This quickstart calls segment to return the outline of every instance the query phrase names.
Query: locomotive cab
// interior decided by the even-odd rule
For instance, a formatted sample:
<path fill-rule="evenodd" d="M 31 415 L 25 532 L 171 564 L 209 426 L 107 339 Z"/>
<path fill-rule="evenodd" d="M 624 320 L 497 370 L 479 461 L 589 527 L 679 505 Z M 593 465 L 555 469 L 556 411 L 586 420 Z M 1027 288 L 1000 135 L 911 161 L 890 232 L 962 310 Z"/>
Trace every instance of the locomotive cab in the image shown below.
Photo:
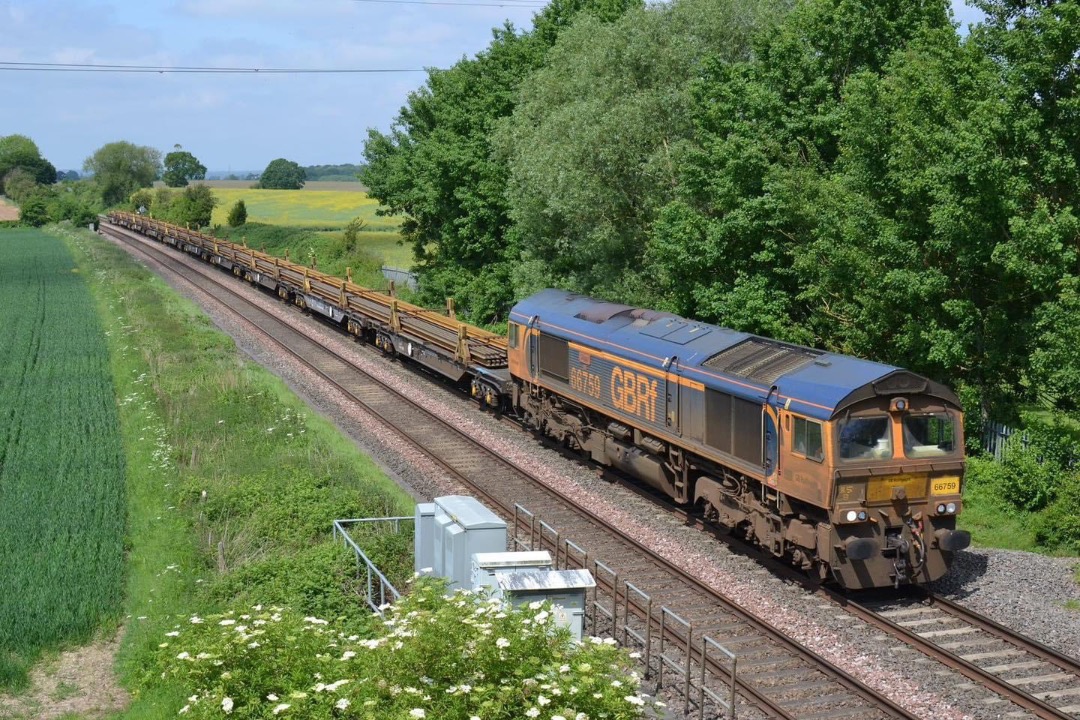
<path fill-rule="evenodd" d="M 970 534 L 955 527 L 962 504 L 963 453 L 962 416 L 958 403 L 949 391 L 902 370 L 872 385 L 873 395 L 856 397 L 838 408 L 829 424 L 832 434 L 831 448 L 832 502 L 829 520 L 832 527 L 828 563 L 832 577 L 844 587 L 874 587 L 936 580 L 946 572 L 952 553 L 968 547 Z"/>

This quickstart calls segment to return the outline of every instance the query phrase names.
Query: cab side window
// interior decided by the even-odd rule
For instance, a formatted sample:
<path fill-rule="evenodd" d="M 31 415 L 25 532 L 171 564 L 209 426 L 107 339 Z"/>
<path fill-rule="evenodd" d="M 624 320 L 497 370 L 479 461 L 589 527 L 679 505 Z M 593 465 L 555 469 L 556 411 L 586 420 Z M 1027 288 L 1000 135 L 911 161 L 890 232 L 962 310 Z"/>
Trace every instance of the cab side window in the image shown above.
<path fill-rule="evenodd" d="M 812 460 L 820 461 L 824 458 L 823 450 L 822 427 L 820 423 L 800 417 L 794 417 L 794 424 L 793 451 Z"/>
<path fill-rule="evenodd" d="M 514 349 L 518 347 L 518 343 L 519 325 L 514 323 L 509 323 L 508 336 L 508 344 L 509 348 Z"/>

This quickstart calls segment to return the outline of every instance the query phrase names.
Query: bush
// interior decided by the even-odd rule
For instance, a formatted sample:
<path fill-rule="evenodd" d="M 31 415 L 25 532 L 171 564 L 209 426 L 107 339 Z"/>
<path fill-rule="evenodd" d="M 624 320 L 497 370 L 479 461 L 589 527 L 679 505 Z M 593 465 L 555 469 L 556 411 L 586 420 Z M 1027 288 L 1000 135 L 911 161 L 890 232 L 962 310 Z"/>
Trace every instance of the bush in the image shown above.
<path fill-rule="evenodd" d="M 1070 474 L 1061 482 L 1055 499 L 1046 510 L 1035 522 L 1035 538 L 1039 544 L 1049 549 L 1064 550 L 1076 553 L 1080 552 L 1080 474 L 1074 473 Z"/>
<path fill-rule="evenodd" d="M 20 220 L 22 224 L 34 227 L 40 227 L 50 222 L 49 199 L 44 192 L 32 194 L 23 201 L 20 207 Z"/>
<path fill-rule="evenodd" d="M 231 227 L 238 227 L 247 223 L 247 213 L 246 206 L 243 199 L 239 199 L 231 208 L 227 216 L 227 224 Z"/>
<path fill-rule="evenodd" d="M 1016 508 L 1029 511 L 1040 511 L 1054 501 L 1063 478 L 1069 475 L 1071 466 L 1080 454 L 1080 445 L 1071 434 L 1071 429 L 1053 420 L 1029 417 L 1025 428 L 1014 433 L 1006 443 L 999 473 L 996 478 L 1003 498 Z"/>
<path fill-rule="evenodd" d="M 299 717 L 422 718 L 461 720 L 476 716 L 492 719 L 531 717 L 607 717 L 616 720 L 640 717 L 645 701 L 637 692 L 639 681 L 624 651 L 596 637 L 578 646 L 564 629 L 555 629 L 551 605 L 535 602 L 515 608 L 467 591 L 445 598 L 445 583 L 425 578 L 383 618 L 363 612 L 350 618 L 322 618 L 259 604 L 247 612 L 185 619 L 163 638 L 155 665 L 146 670 L 148 684 L 175 677 L 186 686 L 188 701 L 178 711 L 196 717 L 221 717 L 223 712 L 245 718 Z"/>

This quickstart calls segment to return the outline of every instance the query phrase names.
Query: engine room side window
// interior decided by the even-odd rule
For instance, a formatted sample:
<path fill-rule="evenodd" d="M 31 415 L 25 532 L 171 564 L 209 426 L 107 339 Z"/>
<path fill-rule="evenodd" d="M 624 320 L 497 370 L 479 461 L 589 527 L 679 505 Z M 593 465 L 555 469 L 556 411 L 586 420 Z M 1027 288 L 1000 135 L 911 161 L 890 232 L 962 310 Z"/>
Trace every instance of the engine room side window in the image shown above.
<path fill-rule="evenodd" d="M 824 457 L 822 426 L 818 422 L 795 416 L 794 424 L 793 451 L 815 461 L 822 461 Z"/>
<path fill-rule="evenodd" d="M 539 367 L 541 373 L 567 383 L 569 379 L 569 358 L 567 341 L 543 334 L 539 335 Z"/>
<path fill-rule="evenodd" d="M 951 455 L 956 445 L 956 431 L 953 417 L 946 413 L 932 413 L 923 415 L 910 415 L 903 418 L 904 453 L 907 458 L 919 458 Z"/>
<path fill-rule="evenodd" d="M 518 348 L 520 325 L 510 322 L 508 328 L 508 347 L 512 349 Z"/>

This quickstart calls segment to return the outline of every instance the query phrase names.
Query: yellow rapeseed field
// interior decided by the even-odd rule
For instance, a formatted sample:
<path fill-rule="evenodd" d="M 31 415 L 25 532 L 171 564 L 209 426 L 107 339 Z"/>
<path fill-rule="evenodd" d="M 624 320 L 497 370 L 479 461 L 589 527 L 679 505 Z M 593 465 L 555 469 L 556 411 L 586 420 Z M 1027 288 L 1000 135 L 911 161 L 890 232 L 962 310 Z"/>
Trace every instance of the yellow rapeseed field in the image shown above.
<path fill-rule="evenodd" d="M 213 213 L 212 223 L 224 225 L 229 211 L 238 200 L 243 199 L 247 210 L 249 222 L 327 229 L 343 228 L 353 218 L 360 217 L 366 221 L 368 230 L 395 230 L 400 222 L 397 218 L 376 216 L 379 201 L 369 198 L 365 192 L 352 190 L 269 190 L 231 187 L 214 187 L 213 191 L 219 202 Z"/>

